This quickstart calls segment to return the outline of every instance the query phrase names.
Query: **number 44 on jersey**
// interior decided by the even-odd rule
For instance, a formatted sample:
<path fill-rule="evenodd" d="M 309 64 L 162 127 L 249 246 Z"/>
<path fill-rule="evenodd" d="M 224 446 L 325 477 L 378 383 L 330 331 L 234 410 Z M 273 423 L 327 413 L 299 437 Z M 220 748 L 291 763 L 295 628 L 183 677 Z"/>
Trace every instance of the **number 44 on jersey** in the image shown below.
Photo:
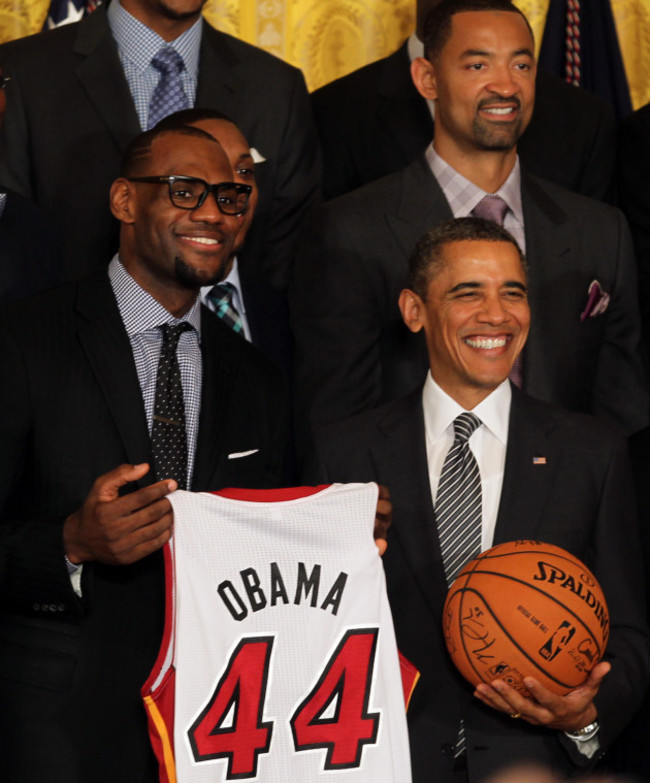
<path fill-rule="evenodd" d="M 377 628 L 347 630 L 343 635 L 312 690 L 307 694 L 289 719 L 296 752 L 324 748 L 323 769 L 329 771 L 360 767 L 364 745 L 376 743 L 381 715 L 368 711 L 378 632 Z M 235 648 L 210 699 L 187 733 L 196 762 L 224 758 L 228 760 L 226 780 L 241 780 L 257 777 L 260 756 L 270 751 L 273 740 L 274 722 L 262 720 L 274 640 L 272 636 L 244 637 Z"/>

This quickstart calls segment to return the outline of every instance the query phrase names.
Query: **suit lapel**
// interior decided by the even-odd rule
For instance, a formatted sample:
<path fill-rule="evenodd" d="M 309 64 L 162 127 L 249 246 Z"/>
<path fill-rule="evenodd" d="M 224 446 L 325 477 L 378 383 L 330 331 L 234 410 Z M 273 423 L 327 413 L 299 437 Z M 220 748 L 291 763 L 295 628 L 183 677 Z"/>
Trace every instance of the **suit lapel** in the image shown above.
<path fill-rule="evenodd" d="M 76 306 L 78 318 L 77 332 L 88 361 L 102 391 L 123 445 L 128 461 L 134 464 L 151 461 L 150 439 L 142 399 L 142 395 L 130 343 L 122 322 L 106 272 L 103 272 L 79 283 Z M 152 482 L 150 472 L 140 483 L 144 485 Z"/>
<path fill-rule="evenodd" d="M 237 369 L 231 352 L 225 349 L 226 344 L 223 338 L 231 336 L 223 332 L 229 328 L 217 320 L 216 316 L 202 306 L 201 311 L 201 351 L 203 360 L 201 406 L 192 489 L 201 490 L 220 485 L 217 479 L 225 453 L 224 443 L 225 429 L 227 423 L 225 417 L 231 392 L 234 384 L 230 382 Z"/>
<path fill-rule="evenodd" d="M 552 435 L 556 427 L 554 419 L 544 415 L 544 409 L 513 386 L 506 461 L 494 540 L 494 544 L 520 539 L 538 539 L 540 523 L 544 518 L 547 501 L 551 495 L 561 458 L 561 446 Z"/>
<path fill-rule="evenodd" d="M 74 51 L 83 57 L 78 67 L 76 73 L 90 100 L 103 120 L 118 150 L 122 152 L 131 140 L 141 130 L 135 107 L 106 18 L 106 8 L 102 7 L 81 22 L 74 44 Z"/>
<path fill-rule="evenodd" d="M 380 422 L 379 427 L 385 437 L 378 445 L 371 449 L 371 456 L 376 468 L 376 473 L 389 488 L 395 512 L 395 520 L 389 535 L 396 537 L 412 571 L 433 614 L 441 618 L 444 599 L 447 589 L 442 563 L 430 490 L 421 398 L 421 388 L 393 404 L 385 418 Z"/>
<path fill-rule="evenodd" d="M 433 138 L 433 121 L 426 102 L 418 93 L 410 76 L 410 63 L 406 41 L 397 51 L 384 60 L 378 92 L 379 96 L 377 110 L 376 126 L 387 138 L 386 148 L 389 152 L 391 160 L 402 158 L 407 162 L 413 159 L 413 150 L 424 151 Z M 395 153 L 397 149 L 402 156 Z"/>
<path fill-rule="evenodd" d="M 564 319 L 555 317 L 553 307 L 549 307 L 549 302 L 555 302 L 561 294 L 562 270 L 571 268 L 568 259 L 572 251 L 572 240 L 569 221 L 566 214 L 547 194 L 534 177 L 522 173 L 522 195 L 528 267 L 529 299 L 531 311 L 531 327 L 524 356 L 524 388 L 536 397 L 553 400 L 554 390 L 548 386 L 555 373 L 548 371 L 553 365 L 551 346 L 563 345 L 565 339 L 562 334 Z M 579 316 L 576 312 L 576 323 Z"/>
<path fill-rule="evenodd" d="M 410 256 L 417 241 L 430 229 L 441 222 L 453 217 L 450 207 L 424 156 L 420 156 L 408 166 L 402 170 L 399 191 L 394 196 L 399 205 L 397 210 L 387 210 L 385 217 L 391 230 L 407 258 Z"/>
<path fill-rule="evenodd" d="M 240 60 L 228 45 L 227 37 L 213 28 L 204 20 L 200 53 L 199 74 L 195 104 L 198 107 L 211 106 L 232 117 L 238 117 L 241 113 L 238 108 L 243 97 L 247 92 L 244 77 L 239 71 Z"/>

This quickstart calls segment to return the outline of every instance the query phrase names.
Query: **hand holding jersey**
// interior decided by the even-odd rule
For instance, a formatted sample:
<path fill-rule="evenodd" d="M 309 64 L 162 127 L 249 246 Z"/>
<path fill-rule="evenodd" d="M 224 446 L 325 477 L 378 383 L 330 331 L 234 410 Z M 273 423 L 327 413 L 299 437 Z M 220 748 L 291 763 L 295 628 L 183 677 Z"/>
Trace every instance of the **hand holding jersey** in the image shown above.
<path fill-rule="evenodd" d="M 88 561 L 95 561 L 110 565 L 126 565 L 137 561 L 161 548 L 170 539 L 173 519 L 171 507 L 165 496 L 176 489 L 176 482 L 172 480 L 161 481 L 121 497 L 120 488 L 143 477 L 149 471 L 149 465 L 144 463 L 136 466 L 124 464 L 96 480 L 82 507 L 67 518 L 63 530 L 64 549 L 69 560 L 75 565 Z"/>

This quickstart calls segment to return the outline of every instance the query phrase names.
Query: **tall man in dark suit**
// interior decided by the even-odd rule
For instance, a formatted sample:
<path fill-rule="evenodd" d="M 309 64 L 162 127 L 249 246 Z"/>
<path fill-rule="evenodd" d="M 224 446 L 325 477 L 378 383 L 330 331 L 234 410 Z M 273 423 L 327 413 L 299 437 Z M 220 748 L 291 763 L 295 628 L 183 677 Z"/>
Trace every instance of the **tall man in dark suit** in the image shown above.
<path fill-rule="evenodd" d="M 626 441 L 621 433 L 596 419 L 562 410 L 524 395 L 507 378 L 525 342 L 531 324 L 523 257 L 511 236 L 494 223 L 470 217 L 441 224 L 424 237 L 412 256 L 410 287 L 401 292 L 399 305 L 408 330 L 425 333 L 430 370 L 424 385 L 406 397 L 323 430 L 308 478 L 313 481 L 382 481 L 390 490 L 395 510 L 384 561 L 399 650 L 422 672 L 408 711 L 414 783 L 478 781 L 513 761 L 537 761 L 565 776 L 598 760 L 638 706 L 650 676 L 649 642 L 644 616 L 643 573 Z M 556 696 L 528 677 L 524 681 L 532 697 L 529 701 L 501 680 L 473 688 L 456 671 L 446 651 L 442 631 L 442 612 L 448 584 L 466 561 L 491 545 L 517 539 L 539 540 L 562 546 L 583 560 L 597 575 L 608 601 L 611 633 L 604 661 L 595 667 L 584 685 L 564 696 Z M 465 442 L 464 463 L 477 472 L 467 485 L 463 471 L 455 476 L 454 487 L 462 487 L 453 514 L 446 502 L 455 450 L 463 447 L 457 422 L 472 420 L 476 428 Z M 474 502 L 476 514 L 469 520 L 461 510 Z"/>
<path fill-rule="evenodd" d="M 629 231 L 620 211 L 560 188 L 526 173 L 519 163 L 516 145 L 533 112 L 535 72 L 532 35 L 522 12 L 505 0 L 444 0 L 428 16 L 425 58 L 416 59 L 412 73 L 419 92 L 436 104 L 435 136 L 426 153 L 402 170 L 326 204 L 296 266 L 296 276 L 290 298 L 296 343 L 296 371 L 300 405 L 299 420 L 318 424 L 357 413 L 412 390 L 422 382 L 427 366 L 424 341 L 404 328 L 396 303 L 407 277 L 407 259 L 418 238 L 432 226 L 449 218 L 490 213 L 504 223 L 526 250 L 530 266 L 529 297 L 533 323 L 521 370 L 523 388 L 541 399 L 613 419 L 632 432 L 647 423 L 647 392 L 638 350 L 639 324 L 635 267 Z"/>
<path fill-rule="evenodd" d="M 215 286 L 204 286 L 201 291 L 202 301 L 281 368 L 289 379 L 292 367 L 292 342 L 286 292 L 272 287 L 267 281 L 248 266 L 240 264 L 238 257 L 241 253 L 253 221 L 259 197 L 259 192 L 256 181 L 256 167 L 255 154 L 238 127 L 225 114 L 210 109 L 194 108 L 174 113 L 163 120 L 158 127 L 173 128 L 182 125 L 189 125 L 203 129 L 219 141 L 227 155 L 233 168 L 235 181 L 250 185 L 252 189 L 247 210 L 237 236 L 234 251 L 223 280 Z"/>
<path fill-rule="evenodd" d="M 199 129 L 187 128 L 182 131 L 147 133 L 133 141 L 110 195 L 111 208 L 121 227 L 120 249 L 107 270 L 10 308 L 3 315 L 0 334 L 3 375 L 0 394 L 4 412 L 0 425 L 0 567 L 2 615 L 0 622 L 0 766 L 5 781 L 69 783 L 153 783 L 159 778 L 148 740 L 139 690 L 153 665 L 161 638 L 163 617 L 162 546 L 170 537 L 172 520 L 167 496 L 185 472 L 187 487 L 198 490 L 228 486 L 265 487 L 278 485 L 286 430 L 284 387 L 278 370 L 198 302 L 200 286 L 220 280 L 231 254 L 244 206 L 232 193 L 233 171 L 219 143 Z M 171 449 L 159 447 L 157 427 L 174 425 L 159 404 L 166 384 L 158 366 L 164 334 L 175 329 L 180 333 L 176 355 L 182 396 L 169 378 L 181 410 L 173 418 L 185 422 L 185 456 L 165 467 Z"/>
<path fill-rule="evenodd" d="M 67 277 L 73 279 L 104 263 L 117 248 L 117 227 L 108 217 L 106 194 L 119 169 L 121 155 L 131 138 L 160 119 L 159 112 L 150 106 L 162 76 L 152 62 L 163 48 L 181 57 L 180 72 L 181 91 L 172 110 L 192 105 L 217 108 L 232 117 L 263 160 L 258 167 L 257 176 L 260 198 L 255 221 L 241 261 L 282 288 L 305 210 L 319 196 L 320 168 L 318 145 L 303 77 L 299 71 L 260 50 L 210 27 L 200 16 L 203 0 L 151 3 L 146 0 L 115 0 L 75 24 L 0 46 L 0 61 L 11 76 L 10 101 L 0 152 L 0 180 L 41 205 L 60 221 L 66 243 Z"/>
<path fill-rule="evenodd" d="M 323 190 L 326 198 L 333 198 L 400 169 L 419 156 L 429 143 L 433 134 L 433 107 L 416 89 L 410 75 L 411 61 L 423 55 L 424 25 L 427 14 L 439 0 L 417 0 L 417 31 L 395 52 L 315 91 L 312 95 L 312 103 L 323 152 Z M 530 172 L 576 192 L 599 199 L 611 199 L 615 158 L 616 129 L 613 111 L 603 100 L 580 88 L 572 86 L 546 71 L 540 70 L 537 77 L 534 115 L 518 146 L 522 161 Z"/>
<path fill-rule="evenodd" d="M 9 191 L 0 184 L 0 302 L 8 302 L 45 289 L 61 281 L 63 272 L 63 264 L 61 240 L 53 221 L 39 207 L 13 191 Z M 0 70 L 0 127 L 2 122 L 6 106 L 5 87 L 11 79 Z"/>

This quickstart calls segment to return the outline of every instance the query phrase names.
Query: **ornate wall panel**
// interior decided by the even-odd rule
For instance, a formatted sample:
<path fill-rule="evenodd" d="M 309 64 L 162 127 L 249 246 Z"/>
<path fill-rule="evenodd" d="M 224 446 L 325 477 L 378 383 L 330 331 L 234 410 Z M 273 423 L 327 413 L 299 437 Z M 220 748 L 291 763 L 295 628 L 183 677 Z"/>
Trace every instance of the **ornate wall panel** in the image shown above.
<path fill-rule="evenodd" d="M 414 27 L 415 0 L 208 0 L 204 11 L 209 21 L 227 32 L 262 47 L 302 69 L 310 89 L 314 89 L 394 50 Z M 611 0 L 618 31 L 633 104 L 636 108 L 650 101 L 650 0 Z M 0 0 L 0 42 L 40 31 L 47 14 L 48 0 Z M 530 20 L 538 46 L 542 36 L 549 0 L 514 0 Z"/>

